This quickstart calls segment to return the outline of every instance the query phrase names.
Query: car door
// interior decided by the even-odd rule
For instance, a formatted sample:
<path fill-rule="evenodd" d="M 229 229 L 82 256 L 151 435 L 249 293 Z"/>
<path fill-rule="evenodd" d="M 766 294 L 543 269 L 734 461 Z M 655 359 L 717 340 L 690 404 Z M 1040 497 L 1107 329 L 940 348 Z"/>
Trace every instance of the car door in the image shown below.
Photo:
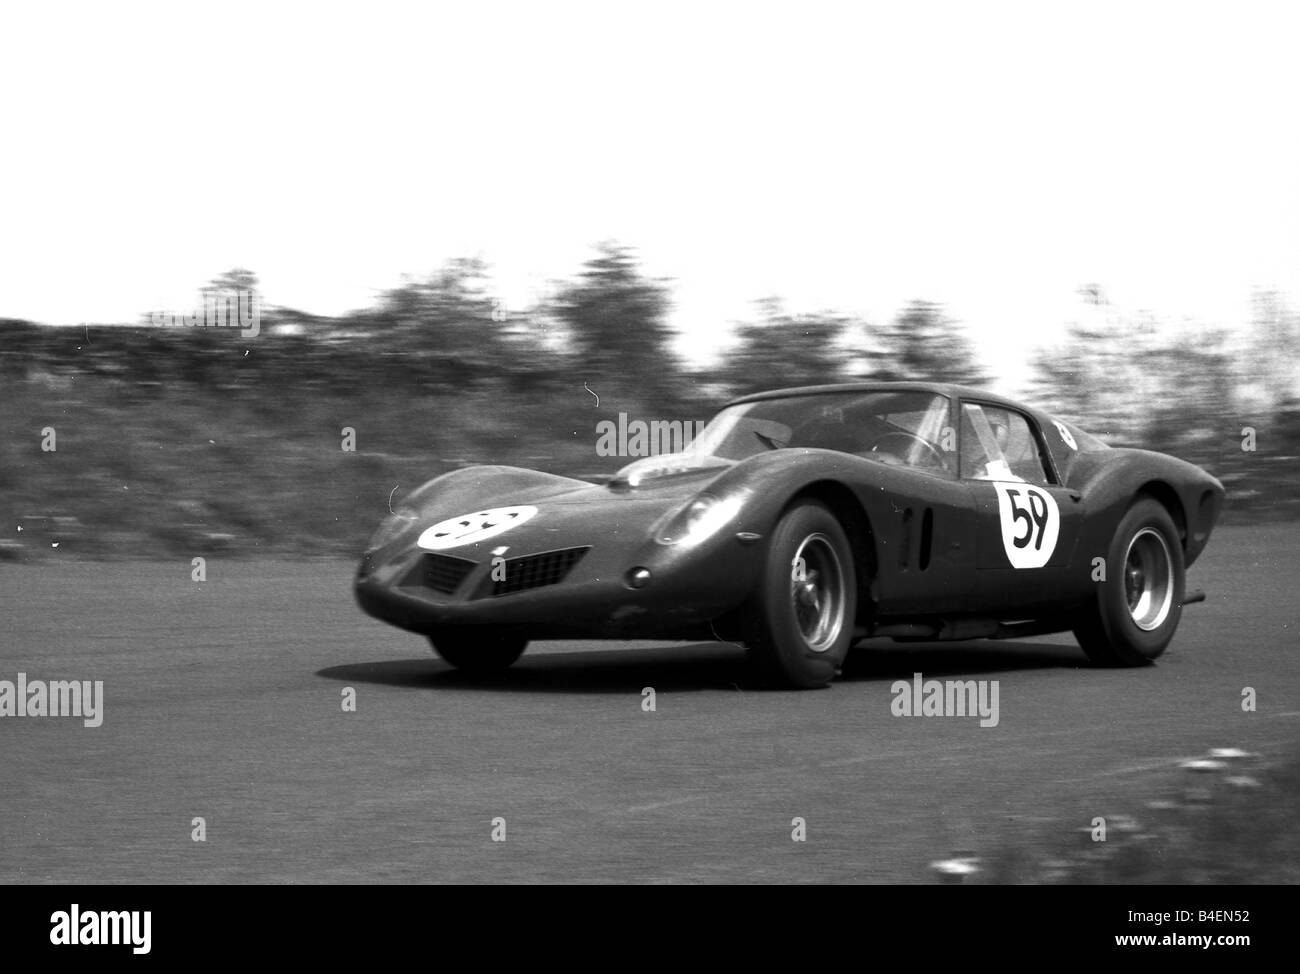
<path fill-rule="evenodd" d="M 977 514 L 971 491 L 958 477 L 953 401 L 933 393 L 913 393 L 918 404 L 925 403 L 926 428 L 891 417 L 893 424 L 909 430 L 908 436 L 918 434 L 935 447 L 920 450 L 923 461 L 927 453 L 934 462 L 874 465 L 860 497 L 870 514 L 880 566 L 874 586 L 880 612 L 889 615 L 959 614 L 970 611 L 977 600 L 975 567 Z M 889 433 L 895 439 L 891 446 L 897 446 L 898 434 Z"/>
<path fill-rule="evenodd" d="M 1068 571 L 1084 517 L 1080 493 L 1060 484 L 1040 431 L 1031 416 L 1004 404 L 962 398 L 960 405 L 959 439 L 960 477 L 972 496 L 975 510 L 976 594 L 981 609 L 999 615 L 1053 605 L 1068 588 Z"/>

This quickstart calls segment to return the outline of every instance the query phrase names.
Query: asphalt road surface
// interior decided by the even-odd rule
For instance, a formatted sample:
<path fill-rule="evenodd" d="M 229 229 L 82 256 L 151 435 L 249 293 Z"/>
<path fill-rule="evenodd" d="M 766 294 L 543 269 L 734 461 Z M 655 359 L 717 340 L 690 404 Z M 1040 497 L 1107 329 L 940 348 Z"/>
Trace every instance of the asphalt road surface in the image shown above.
<path fill-rule="evenodd" d="M 1048 827 L 1076 828 L 1095 815 L 1135 809 L 1170 777 L 1178 759 L 1221 745 L 1287 755 L 1300 739 L 1300 524 L 1221 528 L 1189 578 L 1210 600 L 1186 609 L 1175 643 L 1154 668 L 1114 671 L 1090 669 L 1070 637 L 911 646 L 873 641 L 854 651 L 843 678 L 824 692 L 773 692 L 756 688 L 737 649 L 723 644 L 539 643 L 499 683 L 467 680 L 430 655 L 426 642 L 363 616 L 349 595 L 352 564 L 334 560 L 208 562 L 206 583 L 191 582 L 189 562 L 62 563 L 57 554 L 38 564 L 0 566 L 0 678 L 103 680 L 104 724 L 94 729 L 73 718 L 0 718 L 0 882 L 43 882 L 894 882 L 930 881 L 928 862 L 959 852 L 982 854 Z M 895 717 L 890 684 L 920 671 L 928 678 L 999 681 L 999 723 L 983 728 L 977 718 Z M 1243 713 L 1240 694 L 1247 685 L 1258 691 L 1258 712 Z M 806 842 L 792 841 L 795 817 L 806 822 Z M 645 687 L 655 688 L 655 712 L 642 709 Z M 492 841 L 494 819 L 505 819 L 505 841 Z M 345 689 L 355 689 L 356 712 L 342 709 Z M 193 841 L 197 817 L 204 819 L 205 841 Z"/>

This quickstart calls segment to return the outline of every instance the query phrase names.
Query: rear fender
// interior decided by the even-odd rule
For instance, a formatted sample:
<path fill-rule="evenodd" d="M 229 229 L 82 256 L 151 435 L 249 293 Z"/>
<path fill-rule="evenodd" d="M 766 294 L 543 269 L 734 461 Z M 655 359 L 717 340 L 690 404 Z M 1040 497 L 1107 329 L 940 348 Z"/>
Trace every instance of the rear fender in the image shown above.
<path fill-rule="evenodd" d="M 1105 552 L 1120 520 L 1139 495 L 1147 494 L 1167 507 L 1179 531 L 1186 565 L 1190 566 L 1204 549 L 1220 512 L 1224 495 L 1223 486 L 1218 480 L 1195 465 L 1167 455 L 1144 450 L 1118 448 L 1103 452 L 1081 455 L 1072 470 L 1069 486 L 1081 491 L 1087 512 L 1084 535 L 1078 552 L 1087 560 Z"/>

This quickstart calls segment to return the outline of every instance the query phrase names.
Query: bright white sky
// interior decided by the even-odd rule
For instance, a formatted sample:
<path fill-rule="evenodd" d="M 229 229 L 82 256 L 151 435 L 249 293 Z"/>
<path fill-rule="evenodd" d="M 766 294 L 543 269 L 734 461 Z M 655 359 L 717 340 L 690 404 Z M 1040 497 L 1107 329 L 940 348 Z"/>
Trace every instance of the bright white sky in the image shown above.
<path fill-rule="evenodd" d="M 1120 307 L 1212 323 L 1245 321 L 1253 286 L 1300 294 L 1300 5 L 1238 3 L 668 3 L 241 3 L 11 4 L 0 27 L 0 315 L 62 323 L 132 320 L 151 307 L 191 308 L 198 285 L 235 264 L 255 270 L 268 302 L 331 314 L 363 306 L 406 274 L 426 274 L 451 257 L 479 254 L 491 262 L 505 303 L 523 308 L 552 281 L 574 276 L 596 241 L 611 238 L 638 248 L 649 273 L 672 278 L 683 350 L 697 358 L 715 353 L 760 297 L 779 294 L 795 312 L 832 308 L 884 321 L 913 296 L 946 302 L 996 368 L 1014 377 L 1030 346 L 1057 338 L 1065 321 L 1082 313 L 1076 288 L 1097 280 Z"/>

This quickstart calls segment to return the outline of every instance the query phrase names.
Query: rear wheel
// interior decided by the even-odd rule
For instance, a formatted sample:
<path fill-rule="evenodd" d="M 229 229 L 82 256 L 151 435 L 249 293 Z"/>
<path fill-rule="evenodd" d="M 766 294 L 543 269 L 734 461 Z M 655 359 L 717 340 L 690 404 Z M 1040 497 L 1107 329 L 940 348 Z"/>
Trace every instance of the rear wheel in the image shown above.
<path fill-rule="evenodd" d="M 484 675 L 500 672 L 511 666 L 523 653 L 528 643 L 527 639 L 511 635 L 490 627 L 467 627 L 462 629 L 445 629 L 430 635 L 429 639 L 437 655 L 454 667 L 471 674 Z"/>
<path fill-rule="evenodd" d="M 1185 567 L 1182 549 L 1173 520 L 1164 506 L 1147 496 L 1136 501 L 1119 524 L 1107 555 L 1105 580 L 1100 583 L 1094 602 L 1081 613 L 1073 632 L 1090 660 L 1102 666 L 1138 666 L 1150 663 L 1162 653 L 1171 641 L 1180 619 L 1185 586 Z"/>
<path fill-rule="evenodd" d="M 742 611 L 745 639 L 754 662 L 769 680 L 786 687 L 813 688 L 827 686 L 840 669 L 851 642 L 856 606 L 856 582 L 850 545 L 838 520 L 823 504 L 812 500 L 798 503 L 784 514 L 773 534 L 759 581 Z"/>

